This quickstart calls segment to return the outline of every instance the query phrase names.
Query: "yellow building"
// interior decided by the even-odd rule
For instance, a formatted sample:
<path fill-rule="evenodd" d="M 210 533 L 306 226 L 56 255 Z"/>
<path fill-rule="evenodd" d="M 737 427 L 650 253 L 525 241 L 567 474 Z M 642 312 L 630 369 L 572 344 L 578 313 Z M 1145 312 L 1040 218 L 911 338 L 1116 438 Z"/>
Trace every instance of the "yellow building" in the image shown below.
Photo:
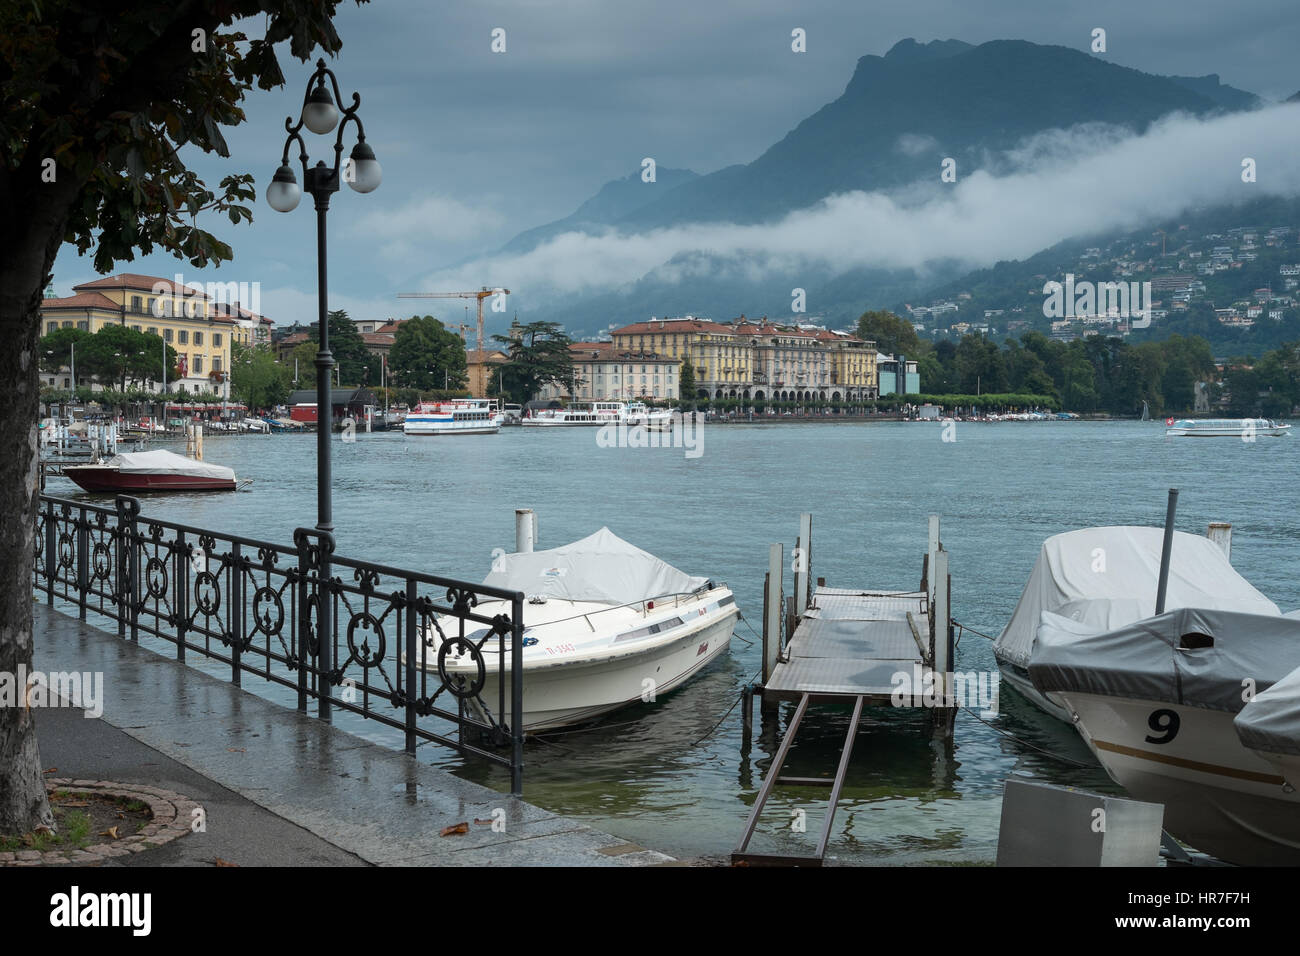
<path fill-rule="evenodd" d="M 252 345 L 259 337 L 258 329 L 270 322 L 249 312 L 236 317 L 212 301 L 205 293 L 156 277 L 126 273 L 76 285 L 70 297 L 44 299 L 41 306 L 41 334 L 48 334 L 60 328 L 76 328 L 93 334 L 111 323 L 158 335 L 177 352 L 177 366 L 167 370 L 167 392 L 192 392 L 215 391 L 227 395 L 232 339 L 246 340 Z M 46 384 L 64 388 L 71 384 L 66 376 L 47 375 Z M 160 387 L 163 373 L 160 348 L 158 379 L 155 385 Z"/>
<path fill-rule="evenodd" d="M 654 351 L 683 363 L 689 360 L 695 371 L 696 394 L 699 398 L 835 402 L 868 400 L 879 395 L 876 343 L 861 340 L 850 334 L 809 326 L 789 326 L 750 320 L 742 316 L 730 323 L 716 323 L 694 317 L 679 319 L 654 319 L 612 331 L 613 347 L 619 349 Z"/>

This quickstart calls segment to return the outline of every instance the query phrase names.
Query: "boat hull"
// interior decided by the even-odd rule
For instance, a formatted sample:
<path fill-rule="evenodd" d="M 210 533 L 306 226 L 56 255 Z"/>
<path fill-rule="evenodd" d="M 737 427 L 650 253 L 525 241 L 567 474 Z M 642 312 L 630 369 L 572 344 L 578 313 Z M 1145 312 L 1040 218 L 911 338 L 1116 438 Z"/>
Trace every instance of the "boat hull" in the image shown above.
<path fill-rule="evenodd" d="M 489 422 L 463 426 L 445 425 L 432 425 L 420 423 L 414 423 L 408 420 L 403 427 L 404 434 L 411 437 L 429 437 L 451 435 L 468 435 L 495 434 L 499 432 L 500 425 Z"/>
<path fill-rule="evenodd" d="M 1045 694 L 1034 687 L 1026 670 L 998 657 L 998 666 L 1003 679 L 1019 694 L 1043 712 L 1067 724 L 1072 724 L 1071 716 L 1055 695 Z"/>
<path fill-rule="evenodd" d="M 653 688 L 654 698 L 673 690 L 727 650 L 738 615 L 734 609 L 673 640 L 641 652 L 599 661 L 525 669 L 523 730 L 529 734 L 586 722 L 625 706 L 643 701 L 648 688 Z M 488 672 L 480 697 L 495 713 L 500 695 L 496 672 Z M 487 716 L 473 699 L 468 702 L 475 716 L 486 721 Z M 512 724 L 508 684 L 504 723 Z"/>
<path fill-rule="evenodd" d="M 1164 829 L 1195 848 L 1223 860 L 1244 865 L 1295 865 L 1300 863 L 1300 794 L 1283 779 L 1277 768 L 1240 744 L 1231 713 L 1157 701 L 1124 699 L 1063 690 L 1057 694 L 1076 720 L 1079 731 L 1109 775 L 1136 799 L 1165 804 Z M 1169 735 L 1170 718 L 1153 718 L 1157 712 L 1173 712 L 1177 718 L 1177 731 L 1166 743 L 1156 742 Z"/>
<path fill-rule="evenodd" d="M 236 491 L 237 484 L 235 480 L 168 474 L 122 473 L 115 469 L 90 466 L 77 466 L 66 469 L 64 475 L 88 492 L 123 493 L 194 491 Z"/>

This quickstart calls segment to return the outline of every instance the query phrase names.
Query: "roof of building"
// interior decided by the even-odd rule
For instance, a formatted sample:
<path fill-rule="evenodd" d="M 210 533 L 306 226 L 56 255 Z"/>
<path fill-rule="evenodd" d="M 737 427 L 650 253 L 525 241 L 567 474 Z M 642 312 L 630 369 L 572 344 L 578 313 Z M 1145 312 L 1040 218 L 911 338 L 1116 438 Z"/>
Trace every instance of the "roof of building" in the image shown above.
<path fill-rule="evenodd" d="M 496 364 L 508 361 L 508 355 L 498 350 L 482 350 L 468 349 L 466 352 L 466 360 L 468 365 L 483 364 Z"/>
<path fill-rule="evenodd" d="M 199 289 L 177 284 L 171 279 L 132 273 L 121 273 L 116 275 L 104 277 L 74 286 L 74 292 L 85 290 L 125 289 L 135 291 L 144 291 L 159 294 L 163 291 L 181 294 L 197 298 L 208 299 L 207 295 Z"/>
<path fill-rule="evenodd" d="M 115 311 L 120 311 L 121 307 L 99 292 L 86 292 L 67 297 L 42 299 L 41 310 L 78 309 L 100 308 Z"/>
<path fill-rule="evenodd" d="M 654 319 L 644 322 L 636 323 L 613 330 L 612 334 L 639 334 L 698 331 L 705 332 L 731 332 L 730 326 L 710 321 L 693 318 L 683 318 L 681 319 Z"/>
<path fill-rule="evenodd" d="M 391 347 L 394 343 L 395 337 L 392 333 L 374 332 L 372 333 L 359 333 L 364 343 L 368 346 L 386 346 Z"/>
<path fill-rule="evenodd" d="M 330 390 L 333 405 L 372 404 L 376 403 L 376 397 L 373 391 L 367 387 L 355 388 L 339 388 L 335 387 Z M 317 393 L 315 389 L 305 389 L 292 392 L 285 403 L 290 406 L 301 404 L 308 405 L 316 405 L 317 399 Z"/>

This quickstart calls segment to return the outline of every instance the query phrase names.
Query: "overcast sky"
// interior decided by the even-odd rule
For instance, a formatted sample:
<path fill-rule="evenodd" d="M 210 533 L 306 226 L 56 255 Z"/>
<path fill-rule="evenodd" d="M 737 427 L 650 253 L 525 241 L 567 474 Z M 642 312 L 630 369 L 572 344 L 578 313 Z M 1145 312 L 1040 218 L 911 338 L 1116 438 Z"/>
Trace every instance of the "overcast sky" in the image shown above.
<path fill-rule="evenodd" d="M 360 7 L 343 4 L 336 24 L 345 46 L 333 66 L 346 95 L 360 91 L 366 133 L 385 171 L 382 187 L 364 197 L 346 189 L 335 198 L 330 216 L 331 307 L 349 308 L 355 319 L 411 314 L 410 304 L 393 297 L 432 281 L 463 281 L 471 287 L 515 283 L 502 259 L 450 271 L 457 262 L 492 251 L 521 230 L 567 215 L 607 181 L 638 169 L 642 157 L 703 173 L 753 159 L 805 117 L 843 92 L 859 56 L 884 53 L 901 38 L 1020 39 L 1087 49 L 1093 27 L 1107 30 L 1107 60 L 1154 73 L 1188 75 L 1219 73 L 1224 82 L 1275 101 L 1300 90 L 1300 19 L 1295 0 L 1244 0 L 1222 4 L 1181 0 L 1098 0 L 1085 4 L 1063 0 L 1013 0 L 975 5 L 963 0 L 920 0 L 875 11 L 856 0 L 819 0 L 782 4 L 751 0 L 667 0 L 638 4 L 570 0 L 433 4 L 411 0 L 382 0 Z M 290 86 L 249 96 L 246 125 L 229 132 L 230 161 L 198 156 L 191 161 L 213 183 L 225 172 L 248 171 L 257 176 L 259 197 L 252 226 L 206 225 L 235 246 L 234 262 L 201 275 L 177 260 L 155 254 L 117 269 L 209 281 L 260 282 L 262 311 L 281 323 L 315 318 L 314 217 L 307 199 L 290 215 L 274 213 L 262 197 L 283 147 L 283 119 L 298 112 L 309 68 L 282 53 L 281 59 Z M 91 264 L 66 246 L 55 267 L 55 289 L 61 295 L 94 276 Z M 790 52 L 790 31 L 797 26 L 807 30 L 807 53 Z M 458 322 L 462 307 L 438 305 L 424 310 Z M 491 53 L 492 29 L 506 30 L 506 53 Z M 316 136 L 311 160 L 325 156 L 327 141 Z M 1280 156 L 1291 142 L 1274 138 Z"/>

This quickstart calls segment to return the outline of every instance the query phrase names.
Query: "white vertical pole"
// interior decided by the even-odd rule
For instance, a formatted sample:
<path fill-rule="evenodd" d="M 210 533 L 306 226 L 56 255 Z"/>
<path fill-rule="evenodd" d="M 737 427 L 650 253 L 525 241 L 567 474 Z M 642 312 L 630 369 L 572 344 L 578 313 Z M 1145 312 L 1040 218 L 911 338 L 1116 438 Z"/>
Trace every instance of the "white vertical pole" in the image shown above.
<path fill-rule="evenodd" d="M 1231 547 L 1232 527 L 1231 523 L 1213 522 L 1208 525 L 1207 537 L 1221 548 L 1227 559 L 1231 561 Z"/>
<path fill-rule="evenodd" d="M 949 587 L 948 581 L 949 569 L 949 554 L 940 549 L 936 554 L 932 576 L 935 589 L 935 601 L 931 608 L 932 614 L 932 631 L 935 636 L 934 645 L 934 662 L 936 699 L 948 703 L 947 698 L 954 689 L 948 685 L 948 676 L 952 670 L 951 650 L 947 640 L 950 628 Z"/>
<path fill-rule="evenodd" d="M 932 610 L 935 602 L 937 574 L 936 569 L 937 554 L 940 546 L 940 519 L 938 515 L 930 515 L 928 530 L 928 559 L 927 606 Z"/>
<path fill-rule="evenodd" d="M 808 597 L 811 568 L 811 538 L 812 516 L 809 512 L 801 515 L 794 573 L 795 609 L 797 616 L 802 616 L 808 605 Z"/>
<path fill-rule="evenodd" d="M 530 553 L 534 550 L 535 534 L 535 514 L 532 509 L 516 509 L 516 542 L 515 549 L 516 553 Z"/>
<path fill-rule="evenodd" d="M 764 611 L 763 640 L 763 684 L 768 682 L 774 670 L 780 650 L 780 631 L 783 611 L 782 604 L 783 574 L 783 546 L 780 542 L 771 544 L 769 556 L 769 566 L 766 605 Z"/>

